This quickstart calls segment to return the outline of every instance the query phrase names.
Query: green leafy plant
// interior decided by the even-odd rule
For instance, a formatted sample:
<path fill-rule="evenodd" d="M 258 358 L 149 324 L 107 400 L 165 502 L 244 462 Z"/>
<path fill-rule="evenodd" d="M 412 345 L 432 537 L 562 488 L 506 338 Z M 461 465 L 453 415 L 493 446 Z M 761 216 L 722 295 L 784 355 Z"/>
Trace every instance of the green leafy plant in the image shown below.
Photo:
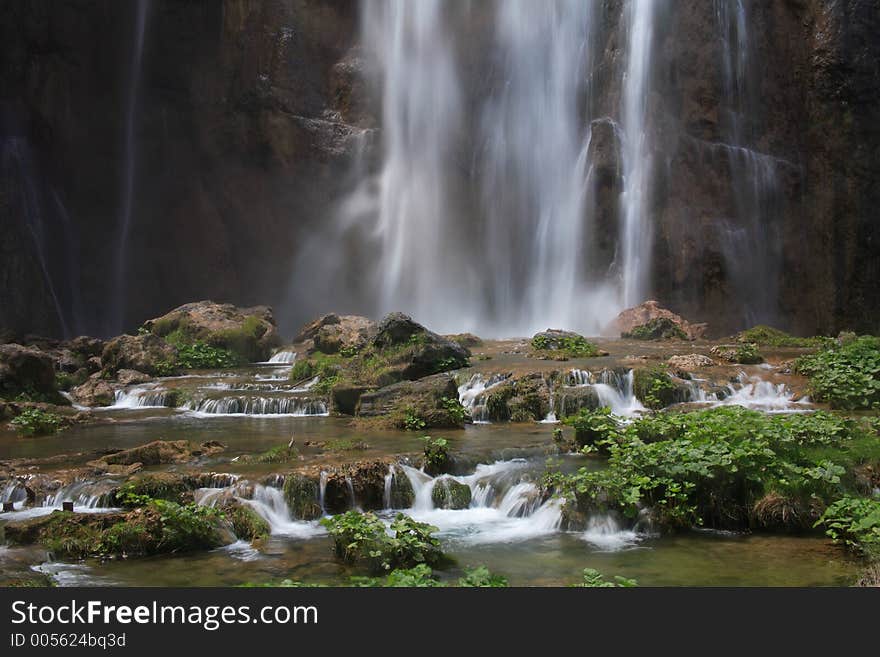
<path fill-rule="evenodd" d="M 56 433 L 63 428 L 63 421 L 62 417 L 54 413 L 34 407 L 25 409 L 10 422 L 12 426 L 19 434 L 34 435 L 47 435 Z"/>
<path fill-rule="evenodd" d="M 634 392 L 637 398 L 647 407 L 656 410 L 661 409 L 675 402 L 676 388 L 665 366 L 661 365 L 656 365 L 650 368 L 638 369 L 634 373 Z"/>
<path fill-rule="evenodd" d="M 432 438 L 429 436 L 425 436 L 420 439 L 424 442 L 423 451 L 424 459 L 423 464 L 425 471 L 430 474 L 436 474 L 445 471 L 449 464 L 450 459 L 447 440 L 443 438 Z"/>
<path fill-rule="evenodd" d="M 464 587 L 501 588 L 508 586 L 508 580 L 503 576 L 491 573 L 489 569 L 485 566 L 477 566 L 479 567 L 466 569 L 464 576 L 460 578 L 458 582 L 459 586 Z"/>
<path fill-rule="evenodd" d="M 411 411 L 407 411 L 404 413 L 403 426 L 407 431 L 419 431 L 424 429 L 427 425 L 426 421 Z"/>
<path fill-rule="evenodd" d="M 599 352 L 598 347 L 581 336 L 562 336 L 550 338 L 545 334 L 538 334 L 532 338 L 531 343 L 532 348 L 538 351 L 553 352 L 557 355 L 567 358 L 581 358 L 597 356 Z"/>
<path fill-rule="evenodd" d="M 880 499 L 844 497 L 830 505 L 815 524 L 826 528 L 827 535 L 835 541 L 839 542 L 872 558 L 880 558 Z"/>
<path fill-rule="evenodd" d="M 770 416 L 734 406 L 687 413 L 666 413 L 636 421 L 612 433 L 612 438 L 601 441 L 609 456 L 606 469 L 583 468 L 574 474 L 549 473 L 546 483 L 584 512 L 592 510 L 615 511 L 634 518 L 646 507 L 661 526 L 674 527 L 698 525 L 739 529 L 773 516 L 767 513 L 768 496 L 798 510 L 797 516 L 804 524 L 815 511 L 839 497 L 852 484 L 846 470 L 858 461 L 876 462 L 880 455 L 880 446 L 861 423 L 821 412 L 811 416 Z"/>
<path fill-rule="evenodd" d="M 565 424 L 573 427 L 575 431 L 575 440 L 578 447 L 583 448 L 589 446 L 595 446 L 605 441 L 612 441 L 620 438 L 621 426 L 619 421 L 611 412 L 611 408 L 605 407 L 596 410 L 584 408 L 576 415 L 563 419 Z"/>
<path fill-rule="evenodd" d="M 196 341 L 191 343 L 178 346 L 177 365 L 183 369 L 224 369 L 238 367 L 242 362 L 238 355 L 228 349 L 212 346 L 200 341 Z"/>
<path fill-rule="evenodd" d="M 460 403 L 459 399 L 452 397 L 444 397 L 441 401 L 441 405 L 453 423 L 457 424 L 461 424 L 470 419 L 467 409 Z"/>
<path fill-rule="evenodd" d="M 388 533 L 383 522 L 373 514 L 351 511 L 329 518 L 325 518 L 320 521 L 333 539 L 337 556 L 347 563 L 363 565 L 371 572 L 388 572 L 395 568 L 410 568 L 419 564 L 434 565 L 444 558 L 439 542 L 433 535 L 437 528 L 427 524 L 418 522 L 403 514 L 398 514 L 392 522 Z"/>
<path fill-rule="evenodd" d="M 834 342 L 826 348 L 813 355 L 804 356 L 796 361 L 795 367 L 798 372 L 809 377 L 811 394 L 816 401 L 828 402 L 832 408 L 850 410 L 880 408 L 880 338 L 872 336 L 862 336 L 840 344 Z"/>
<path fill-rule="evenodd" d="M 576 586 L 588 588 L 628 587 L 635 587 L 639 585 L 636 580 L 627 578 L 620 576 L 614 576 L 613 580 L 608 580 L 598 571 L 592 568 L 588 568 L 583 570 L 582 579 L 582 583 Z"/>

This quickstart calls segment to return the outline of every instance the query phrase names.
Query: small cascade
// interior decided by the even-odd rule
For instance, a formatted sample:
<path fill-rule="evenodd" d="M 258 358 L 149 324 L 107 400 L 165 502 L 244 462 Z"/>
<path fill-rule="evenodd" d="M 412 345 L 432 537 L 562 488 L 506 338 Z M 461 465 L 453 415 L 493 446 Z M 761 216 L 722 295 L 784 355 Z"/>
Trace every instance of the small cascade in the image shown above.
<path fill-rule="evenodd" d="M 559 422 L 555 410 L 555 405 L 554 392 L 552 382 L 545 379 L 545 383 L 547 386 L 549 393 L 549 409 L 547 415 L 539 422 L 549 424 L 554 424 Z"/>
<path fill-rule="evenodd" d="M 196 503 L 205 506 L 214 506 L 231 497 L 249 506 L 268 523 L 272 534 L 301 538 L 308 538 L 319 534 L 323 531 L 317 523 L 293 518 L 284 496 L 283 492 L 280 488 L 239 480 L 230 487 L 202 488 L 195 492 Z"/>
<path fill-rule="evenodd" d="M 441 534 L 451 539 L 471 543 L 503 542 L 523 540 L 558 531 L 562 518 L 561 501 L 553 499 L 544 501 L 542 492 L 536 482 L 541 473 L 538 464 L 521 459 L 478 465 L 473 474 L 462 476 L 443 475 L 432 477 L 417 469 L 404 464 L 399 466 L 407 476 L 415 494 L 415 499 L 408 513 L 415 518 L 439 527 Z M 451 481 L 468 486 L 471 492 L 471 501 L 468 508 L 455 510 L 435 508 L 432 496 L 435 486 L 441 481 Z"/>
<path fill-rule="evenodd" d="M 114 404 L 108 408 L 117 409 L 156 408 L 175 407 L 177 399 L 177 392 L 165 389 L 157 388 L 155 384 L 148 384 L 128 388 L 116 391 Z"/>
<path fill-rule="evenodd" d="M 769 413 L 791 412 L 808 412 L 812 407 L 809 397 L 795 398 L 795 393 L 784 383 L 774 383 L 755 376 L 749 376 L 744 372 L 740 372 L 735 383 L 728 384 L 717 392 L 707 390 L 703 384 L 707 381 L 695 378 L 688 383 L 690 393 L 688 401 L 694 403 L 704 403 L 711 407 L 736 405 Z"/>
<path fill-rule="evenodd" d="M 383 502 L 383 507 L 388 509 L 392 508 L 392 486 L 395 474 L 395 470 L 394 465 L 389 465 L 389 470 L 384 479 Z"/>
<path fill-rule="evenodd" d="M 328 479 L 328 473 L 325 471 L 321 471 L 319 479 L 319 504 L 323 515 L 326 515 L 326 508 L 325 504 L 326 496 L 326 491 Z"/>
<path fill-rule="evenodd" d="M 27 500 L 27 491 L 25 486 L 21 481 L 13 479 L 6 482 L 0 492 L 0 504 L 11 503 L 16 510 L 21 509 Z"/>
<path fill-rule="evenodd" d="M 613 414 L 623 417 L 633 417 L 647 410 L 634 394 L 634 370 L 629 370 L 624 376 L 612 370 L 603 370 L 599 377 L 599 382 L 592 385 L 598 395 L 600 406 L 606 406 L 610 408 Z"/>
<path fill-rule="evenodd" d="M 61 488 L 54 494 L 47 496 L 43 502 L 42 507 L 57 509 L 62 507 L 62 503 L 70 501 L 74 502 L 74 508 L 77 512 L 106 510 L 111 508 L 108 503 L 112 500 L 113 491 L 119 483 L 113 480 L 85 480 L 75 482 Z"/>
<path fill-rule="evenodd" d="M 275 353 L 267 362 L 269 364 L 281 364 L 286 365 L 294 363 L 296 358 L 296 352 L 282 350 Z"/>
<path fill-rule="evenodd" d="M 346 485 L 349 497 L 349 508 L 354 509 L 360 511 L 362 510 L 357 503 L 352 480 L 350 476 L 346 475 L 345 478 Z"/>
<path fill-rule="evenodd" d="M 509 378 L 511 374 L 493 374 L 488 380 L 480 373 L 476 373 L 466 382 L 458 387 L 459 400 L 463 407 L 469 411 L 472 421 L 476 424 L 490 424 L 488 410 L 486 405 L 487 399 L 486 391 L 504 382 Z"/>
<path fill-rule="evenodd" d="M 573 369 L 565 374 L 565 385 L 571 387 L 579 387 L 591 385 L 595 382 L 592 373 L 585 370 Z"/>
<path fill-rule="evenodd" d="M 632 530 L 624 529 L 615 517 L 609 514 L 597 514 L 590 517 L 587 524 L 587 528 L 582 535 L 582 539 L 594 546 L 606 551 L 615 551 L 631 545 L 640 540 L 640 535 Z"/>
<path fill-rule="evenodd" d="M 325 400 L 301 397 L 259 397 L 234 396 L 219 398 L 204 398 L 188 402 L 183 408 L 197 413 L 212 416 L 222 415 L 227 416 L 253 415 L 266 416 L 329 416 L 329 411 Z"/>

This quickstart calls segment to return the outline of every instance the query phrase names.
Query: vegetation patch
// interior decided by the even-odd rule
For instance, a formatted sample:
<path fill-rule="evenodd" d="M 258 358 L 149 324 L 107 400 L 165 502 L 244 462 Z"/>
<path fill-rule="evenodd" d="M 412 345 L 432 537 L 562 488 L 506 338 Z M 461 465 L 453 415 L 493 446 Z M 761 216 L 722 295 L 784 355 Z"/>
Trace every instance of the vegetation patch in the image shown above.
<path fill-rule="evenodd" d="M 596 357 L 600 352 L 597 346 L 578 334 L 544 332 L 534 336 L 531 341 L 531 345 L 534 350 L 540 352 L 549 357 L 559 359 Z"/>
<path fill-rule="evenodd" d="M 797 337 L 775 328 L 764 325 L 757 325 L 736 335 L 736 341 L 743 343 L 752 343 L 760 346 L 775 347 L 796 347 L 803 348 L 820 346 L 828 338 L 818 337 Z"/>
<path fill-rule="evenodd" d="M 423 468 L 426 473 L 433 476 L 446 472 L 450 464 L 450 457 L 447 440 L 443 438 L 433 438 L 429 436 L 425 436 L 421 439 L 423 442 Z"/>
<path fill-rule="evenodd" d="M 856 461 L 878 461 L 880 450 L 876 434 L 866 423 L 821 412 L 810 415 L 766 415 L 735 406 L 688 413 L 665 413 L 624 425 L 606 424 L 600 415 L 589 427 L 592 443 L 608 453 L 607 469 L 598 470 L 583 468 L 575 474 L 550 473 L 546 482 L 582 512 L 613 511 L 634 519 L 644 507 L 649 508 L 655 521 L 666 528 L 707 526 L 729 530 L 764 525 L 774 516 L 770 510 L 782 504 L 793 513 L 802 529 L 808 529 L 826 506 L 847 494 L 854 484 L 851 469 Z M 792 529 L 788 523 L 769 528 Z"/>
<path fill-rule="evenodd" d="M 10 423 L 13 429 L 20 434 L 27 435 L 48 435 L 56 433 L 65 427 L 64 420 L 60 415 L 34 407 L 30 407 L 25 409 L 17 416 Z"/>
<path fill-rule="evenodd" d="M 677 388 L 664 365 L 658 365 L 648 368 L 636 369 L 634 373 L 633 391 L 636 397 L 648 408 L 657 410 L 675 403 Z"/>
<path fill-rule="evenodd" d="M 813 355 L 801 357 L 796 361 L 795 368 L 799 373 L 810 377 L 810 391 L 813 398 L 817 401 L 829 403 L 832 408 L 850 410 L 880 408 L 880 338 L 873 336 L 862 336 L 839 344 L 834 342 L 826 348 Z"/>
<path fill-rule="evenodd" d="M 827 535 L 836 542 L 841 543 L 875 561 L 880 560 L 880 499 L 870 498 L 845 497 L 836 501 L 827 508 L 815 525 L 824 527 Z"/>
<path fill-rule="evenodd" d="M 579 587 L 590 588 L 628 587 L 634 587 L 638 586 L 637 580 L 627 578 L 620 576 L 614 576 L 611 580 L 607 579 L 598 571 L 591 568 L 583 569 L 582 578 L 582 583 L 575 585 Z"/>
<path fill-rule="evenodd" d="M 433 535 L 437 528 L 414 520 L 404 514 L 398 514 L 390 526 L 390 533 L 386 531 L 385 524 L 373 514 L 351 511 L 329 518 L 320 520 L 334 541 L 336 555 L 345 562 L 363 567 L 372 573 L 389 572 L 396 568 L 411 568 L 420 564 L 431 566 L 438 564 L 444 557 L 439 542 Z"/>

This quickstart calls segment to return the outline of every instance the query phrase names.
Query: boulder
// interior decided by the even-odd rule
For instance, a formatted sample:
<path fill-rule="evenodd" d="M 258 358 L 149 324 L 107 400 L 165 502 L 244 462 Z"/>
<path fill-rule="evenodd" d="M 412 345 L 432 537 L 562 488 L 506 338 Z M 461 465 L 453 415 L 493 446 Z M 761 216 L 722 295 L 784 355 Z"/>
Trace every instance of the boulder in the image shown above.
<path fill-rule="evenodd" d="M 712 347 L 709 352 L 721 360 L 736 364 L 757 364 L 763 362 L 763 357 L 758 350 L 754 343 L 744 343 L 735 345 L 716 345 Z"/>
<path fill-rule="evenodd" d="M 102 368 L 107 374 L 114 375 L 121 369 L 130 369 L 156 376 L 172 374 L 176 367 L 177 349 L 158 336 L 149 333 L 135 336 L 121 335 L 111 340 L 106 344 L 101 357 Z"/>
<path fill-rule="evenodd" d="M 79 336 L 66 342 L 65 345 L 67 349 L 84 360 L 87 360 L 92 357 L 99 356 L 102 354 L 105 344 L 103 340 L 87 336 Z"/>
<path fill-rule="evenodd" d="M 0 345 L 0 397 L 5 397 L 11 399 L 23 393 L 30 396 L 39 396 L 50 398 L 46 401 L 52 401 L 58 397 L 53 359 L 48 355 L 36 349 L 12 343 Z"/>
<path fill-rule="evenodd" d="M 160 338 L 170 338 L 174 343 L 187 344 L 200 340 L 212 346 L 228 349 L 247 361 L 265 361 L 270 357 L 273 349 L 281 345 L 272 310 L 264 305 L 250 308 L 240 308 L 230 304 L 221 304 L 210 301 L 199 301 L 181 306 L 160 317 L 146 321 L 141 328 Z M 132 367 L 146 372 L 143 368 Z"/>
<path fill-rule="evenodd" d="M 305 326 L 294 340 L 298 343 L 312 341 L 315 349 L 324 353 L 354 353 L 366 347 L 375 335 L 378 329 L 376 322 L 368 318 L 354 315 L 345 315 L 327 314 Z"/>
<path fill-rule="evenodd" d="M 432 490 L 432 501 L 435 507 L 441 509 L 450 509 L 457 510 L 467 508 L 471 502 L 471 491 L 468 486 L 448 477 L 442 477 L 436 481 Z"/>
<path fill-rule="evenodd" d="M 531 373 L 524 376 L 508 380 L 504 383 L 492 388 L 486 398 L 486 409 L 490 421 L 495 422 L 511 421 L 516 422 L 538 421 L 544 418 L 550 410 L 550 390 L 542 373 Z"/>
<path fill-rule="evenodd" d="M 93 407 L 110 406 L 114 404 L 116 387 L 102 377 L 100 373 L 95 373 L 88 378 L 83 384 L 73 388 L 70 392 L 71 397 L 76 403 L 84 406 Z"/>
<path fill-rule="evenodd" d="M 599 398 L 595 388 L 591 386 L 581 386 L 573 387 L 565 386 L 557 390 L 554 402 L 555 406 L 554 410 L 558 418 L 563 418 L 568 416 L 577 414 L 580 410 L 585 409 L 596 410 L 600 405 Z"/>
<path fill-rule="evenodd" d="M 382 320 L 371 344 L 375 351 L 389 355 L 394 364 L 388 371 L 389 376 L 397 376 L 403 380 L 414 380 L 436 373 L 466 367 L 469 363 L 470 351 L 459 344 L 430 331 L 402 313 L 391 313 Z"/>
<path fill-rule="evenodd" d="M 709 326 L 704 323 L 691 323 L 669 310 L 661 307 L 657 301 L 649 300 L 637 306 L 622 311 L 611 323 L 606 329 L 607 334 L 620 335 L 627 333 L 631 333 L 635 328 L 643 326 L 654 320 L 664 318 L 669 320 L 676 326 L 691 340 L 702 338 Z"/>
<path fill-rule="evenodd" d="M 415 381 L 401 381 L 361 395 L 357 408 L 357 416 L 362 417 L 390 417 L 391 423 L 404 428 L 407 417 L 417 418 L 424 423 L 423 427 L 458 428 L 462 427 L 462 421 L 451 412 L 449 407 L 454 405 L 447 400 L 458 402 L 457 387 L 454 378 L 447 374 L 438 374 Z"/>
<path fill-rule="evenodd" d="M 120 369 L 117 373 L 117 381 L 123 386 L 146 383 L 152 380 L 152 377 L 142 372 L 130 369 Z"/>
<path fill-rule="evenodd" d="M 648 321 L 647 323 L 634 327 L 630 332 L 621 332 L 621 337 L 625 339 L 648 340 L 663 340 L 676 339 L 683 340 L 688 339 L 688 335 L 684 331 L 675 321 L 668 317 L 658 317 Z"/>
<path fill-rule="evenodd" d="M 284 497 L 294 519 L 311 520 L 319 518 L 324 514 L 320 504 L 319 479 L 312 478 L 302 474 L 291 474 L 285 477 L 283 488 Z"/>

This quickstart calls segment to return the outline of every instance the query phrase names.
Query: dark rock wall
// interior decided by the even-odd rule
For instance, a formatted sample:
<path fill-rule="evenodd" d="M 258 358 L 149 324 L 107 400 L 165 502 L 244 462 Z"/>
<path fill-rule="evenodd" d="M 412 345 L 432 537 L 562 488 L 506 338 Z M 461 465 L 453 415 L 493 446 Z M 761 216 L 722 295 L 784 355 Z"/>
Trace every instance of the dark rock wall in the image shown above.
<path fill-rule="evenodd" d="M 298 305 L 290 289 L 305 298 L 312 281 L 290 281 L 291 256 L 311 230 L 327 220 L 343 185 L 354 142 L 377 121 L 357 59 L 357 3 L 343 0 L 153 0 L 149 1 L 138 108 L 134 116 L 136 171 L 124 329 L 196 297 L 243 304 Z M 690 319 L 709 321 L 718 330 L 733 330 L 748 320 L 743 299 L 771 293 L 779 302 L 775 322 L 804 333 L 880 329 L 880 229 L 878 223 L 880 164 L 880 9 L 874 0 L 747 0 L 752 68 L 749 125 L 751 145 L 779 161 L 770 211 L 779 256 L 751 279 L 733 274 L 719 234 L 719 221 L 740 222 L 747 213 L 731 191 L 732 163 L 726 150 L 725 98 L 715 2 L 671 2 L 659 21 L 649 113 L 658 154 L 653 202 L 654 247 L 652 280 L 656 297 Z M 4 153 L 0 194 L 0 327 L 45 334 L 114 331 L 111 302 L 125 150 L 126 101 L 136 3 L 110 0 L 8 0 L 0 5 L 0 132 Z M 615 234 L 620 183 L 614 131 L 607 122 L 593 125 L 598 200 L 591 220 Z M 604 50 L 597 63 L 597 115 L 616 116 L 620 97 L 614 81 L 623 56 L 619 0 L 606 0 L 602 10 Z M 601 269 L 613 262 L 614 238 L 592 246 L 591 262 Z M 462 29 L 475 36 L 492 27 L 481 10 Z M 469 93 L 479 93 L 481 76 L 478 64 L 463 71 Z M 480 55 L 480 39 L 471 39 L 467 51 Z M 288 307 L 290 323 L 306 320 Z M 21 150 L 29 152 L 29 164 L 23 168 Z"/>

